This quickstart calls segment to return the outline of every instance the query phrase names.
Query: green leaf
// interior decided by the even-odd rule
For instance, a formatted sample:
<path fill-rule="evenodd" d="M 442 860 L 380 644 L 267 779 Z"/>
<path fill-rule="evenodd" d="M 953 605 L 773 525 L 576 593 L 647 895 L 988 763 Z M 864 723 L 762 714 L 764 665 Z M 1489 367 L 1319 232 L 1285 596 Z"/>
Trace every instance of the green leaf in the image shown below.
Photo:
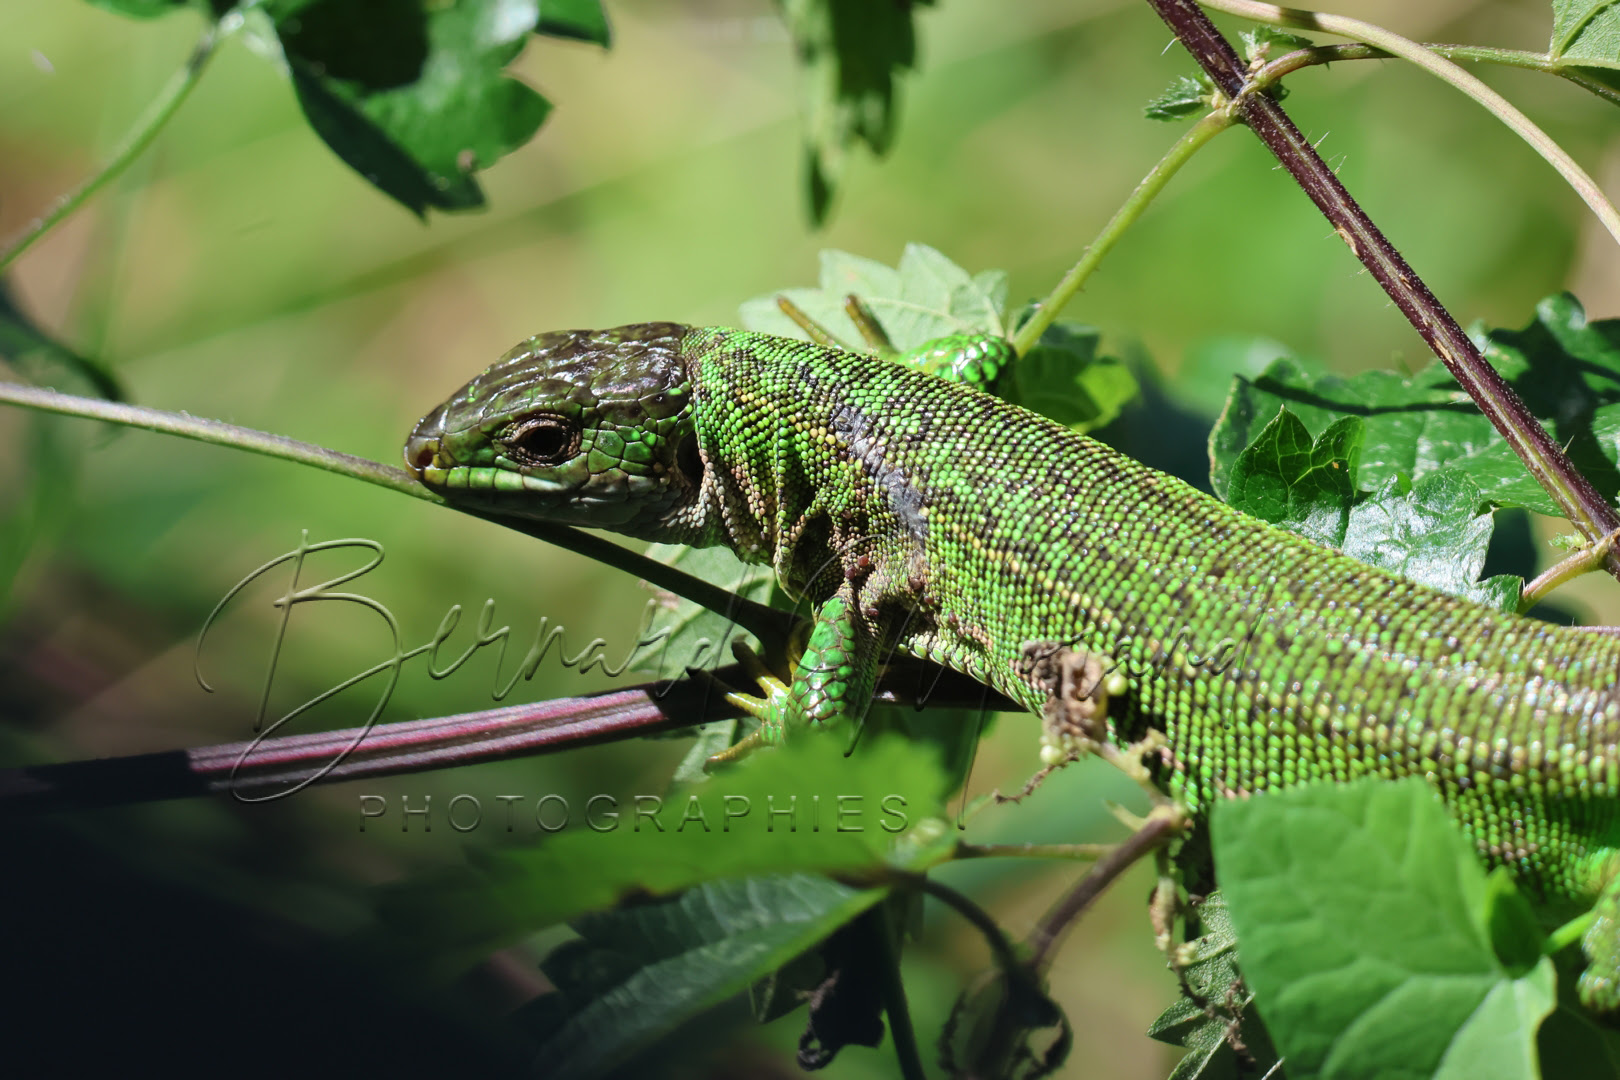
<path fill-rule="evenodd" d="M 817 225 L 825 220 L 843 171 L 848 150 L 860 141 L 881 157 L 888 150 L 895 127 L 896 76 L 915 63 L 915 36 L 912 19 L 914 0 L 886 0 L 880 4 L 864 0 L 777 0 L 801 64 L 803 126 L 806 151 L 807 191 L 810 216 Z M 915 0 L 917 5 L 927 5 L 932 0 Z"/>
<path fill-rule="evenodd" d="M 1556 61 L 1575 62 L 1582 66 L 1620 68 L 1620 10 L 1613 0 L 1552 0 L 1554 23 L 1549 49 L 1549 56 Z"/>
<path fill-rule="evenodd" d="M 599 0 L 540 0 L 538 21 L 535 26 L 536 33 L 554 37 L 583 41 L 606 47 L 611 45 L 611 34 L 608 22 Z"/>
<path fill-rule="evenodd" d="M 1135 376 L 1122 359 L 1099 354 L 1100 330 L 1073 322 L 1057 321 L 1046 330 L 1034 347 L 1012 365 L 997 391 L 1005 399 L 1082 432 L 1104 426 L 1116 418 L 1123 407 L 1138 396 L 1140 388 Z"/>
<path fill-rule="evenodd" d="M 1259 378 L 1236 378 L 1225 409 L 1210 437 L 1211 475 L 1217 490 L 1254 433 L 1285 403 L 1315 437 L 1343 415 L 1361 416 L 1366 423 L 1356 487 L 1375 491 L 1397 475 L 1415 480 L 1447 466 L 1461 471 L 1478 486 L 1485 501 L 1498 506 L 1516 506 L 1551 515 L 1559 514 L 1555 504 L 1437 360 L 1409 379 L 1387 372 L 1369 372 L 1349 379 L 1320 375 L 1287 358 L 1274 362 Z M 1566 293 L 1540 302 L 1535 320 L 1523 330 L 1478 333 L 1486 359 L 1512 386 L 1601 494 L 1612 499 L 1620 488 L 1620 321 L 1587 322 L 1579 303 Z"/>
<path fill-rule="evenodd" d="M 1212 813 L 1214 854 L 1238 939 L 1240 966 L 1293 1080 L 1326 1077 L 1536 1077 L 1536 1028 L 1553 1007 L 1555 977 L 1550 959 L 1542 958 L 1518 978 L 1497 958 L 1489 928 L 1487 878 L 1474 851 L 1448 817 L 1435 793 L 1419 779 L 1308 786 L 1218 803 Z"/>
<path fill-rule="evenodd" d="M 971 275 L 932 247 L 908 243 L 897 268 L 841 251 L 825 250 L 820 255 L 819 287 L 787 289 L 744 302 L 740 310 L 741 323 L 749 329 L 807 341 L 807 335 L 777 307 L 777 295 L 784 296 L 851 348 L 858 348 L 862 338 L 844 311 L 846 296 L 858 296 L 874 314 L 897 350 L 906 351 L 946 335 L 976 332 L 1004 338 L 1006 329 L 1003 319 L 1007 292 L 1006 272 L 993 270 Z"/>
<path fill-rule="evenodd" d="M 115 374 L 99 360 L 86 356 L 62 344 L 39 327 L 17 304 L 7 283 L 0 279 L 0 356 L 26 372 L 37 381 L 54 381 L 57 371 L 65 371 L 83 380 L 97 396 L 114 401 L 126 401 L 125 392 Z"/>
<path fill-rule="evenodd" d="M 893 738 L 863 740 L 852 757 L 844 758 L 844 740 L 835 735 L 801 739 L 775 750 L 758 754 L 700 784 L 678 787 L 661 799 L 643 794 L 611 806 L 570 807 L 570 827 L 535 845 L 468 854 L 476 862 L 443 876 L 384 892 L 379 909 L 397 948 L 428 948 L 437 969 L 450 972 L 530 933 L 631 897 L 666 896 L 703 882 L 780 873 L 835 872 L 847 879 L 881 871 L 895 857 L 911 868 L 924 868 L 949 853 L 952 838 L 932 819 L 941 812 L 944 782 L 936 755 Z"/>
<path fill-rule="evenodd" d="M 1392 478 L 1374 495 L 1350 511 L 1341 550 L 1359 560 L 1442 591 L 1504 611 L 1516 611 L 1523 582 L 1515 575 L 1501 575 L 1479 582 L 1494 524 L 1492 512 L 1476 513 L 1483 500 L 1478 487 L 1460 471 L 1449 469 L 1428 474 L 1413 485 L 1400 478 Z"/>
<path fill-rule="evenodd" d="M 1189 1050 L 1170 1075 L 1170 1080 L 1232 1080 L 1263 1075 L 1278 1061 L 1276 1052 L 1256 1010 L 1250 1007 L 1254 996 L 1242 981 L 1237 965 L 1237 941 L 1223 893 L 1215 891 L 1194 909 L 1202 934 L 1177 951 L 1182 958 L 1181 977 L 1186 990 L 1147 1030 L 1151 1038 Z"/>
<path fill-rule="evenodd" d="M 897 268 L 833 249 L 821 252 L 820 287 L 790 289 L 744 302 L 739 315 L 747 329 L 806 340 L 806 333 L 779 309 L 777 295 L 785 296 L 825 329 L 852 348 L 862 339 L 843 308 L 848 295 L 858 296 L 878 319 L 893 346 L 903 352 L 948 335 L 970 332 L 1005 338 L 1006 273 L 995 269 L 971 275 L 934 248 L 909 243 Z M 1010 367 L 997 390 L 1004 398 L 1082 431 L 1108 424 L 1139 391 L 1137 380 L 1123 360 L 1098 354 L 1099 331 L 1077 323 L 1060 322 L 1047 329 L 1037 345 Z"/>
<path fill-rule="evenodd" d="M 1285 406 L 1235 460 L 1221 496 L 1237 509 L 1330 546 L 1341 547 L 1356 494 L 1353 481 L 1363 433 L 1360 419 L 1348 416 L 1333 423 L 1314 441 L 1299 420 Z"/>
<path fill-rule="evenodd" d="M 1253 64 L 1269 59 L 1274 52 L 1289 52 L 1314 46 L 1314 42 L 1301 36 L 1267 26 L 1258 26 L 1240 34 L 1246 62 Z"/>
<path fill-rule="evenodd" d="M 575 922 L 582 941 L 563 948 L 574 954 L 548 958 L 545 969 L 563 999 L 547 1018 L 551 1025 L 536 1056 L 550 1078 L 595 1077 L 636 1050 L 700 1012 L 745 990 L 752 982 L 809 949 L 887 895 L 885 889 L 857 889 L 808 874 L 789 874 L 701 884 L 673 899 L 624 907 Z M 597 954 L 582 962 L 583 949 Z"/>
<path fill-rule="evenodd" d="M 139 18 L 155 18 L 186 7 L 200 8 L 206 11 L 214 8 L 220 13 L 234 5 L 222 2 L 210 4 L 193 0 L 88 0 L 92 5 L 125 16 Z"/>
<path fill-rule="evenodd" d="M 269 8 L 300 105 L 313 128 L 342 159 L 375 186 L 421 216 L 429 208 L 464 209 L 483 205 L 483 195 L 472 175 L 528 141 L 546 117 L 551 105 L 530 87 L 505 75 L 502 69 L 519 54 L 539 15 L 535 0 L 451 0 L 427 5 L 420 0 L 275 0 Z"/>
<path fill-rule="evenodd" d="M 1144 107 L 1145 116 L 1149 119 L 1163 121 L 1175 121 L 1209 108 L 1213 88 L 1207 77 L 1183 76 L 1178 77 L 1168 88 Z"/>

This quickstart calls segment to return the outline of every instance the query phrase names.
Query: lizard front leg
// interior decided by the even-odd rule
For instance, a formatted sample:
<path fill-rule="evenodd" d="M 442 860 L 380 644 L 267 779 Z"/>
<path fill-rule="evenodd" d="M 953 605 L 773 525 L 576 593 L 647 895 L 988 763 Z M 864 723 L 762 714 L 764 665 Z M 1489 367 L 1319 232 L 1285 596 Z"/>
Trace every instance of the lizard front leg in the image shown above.
<path fill-rule="evenodd" d="M 760 727 L 745 739 L 709 759 L 711 765 L 736 760 L 762 745 L 779 745 L 799 730 L 831 728 L 848 717 L 861 722 L 871 701 L 880 665 L 883 615 L 873 619 L 861 611 L 852 582 L 846 580 L 835 593 L 817 608 L 805 648 L 795 664 L 791 684 L 765 677 L 760 680 L 766 693 L 762 698 L 734 693 L 726 698 L 760 719 Z"/>

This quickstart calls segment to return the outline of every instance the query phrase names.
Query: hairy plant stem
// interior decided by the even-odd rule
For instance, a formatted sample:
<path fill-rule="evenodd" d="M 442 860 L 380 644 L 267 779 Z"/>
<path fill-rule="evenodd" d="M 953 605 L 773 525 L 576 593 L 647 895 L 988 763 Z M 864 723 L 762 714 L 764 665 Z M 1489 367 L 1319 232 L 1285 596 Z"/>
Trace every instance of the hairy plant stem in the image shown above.
<path fill-rule="evenodd" d="M 1079 291 L 1100 262 L 1183 165 L 1204 145 L 1236 121 L 1227 109 L 1216 109 L 1205 116 L 1183 135 L 1139 183 L 1074 265 L 1017 331 L 1011 343 L 1020 357 L 1029 351 L 1058 316 L 1063 308 Z"/>
<path fill-rule="evenodd" d="M 62 220 L 80 207 L 107 184 L 121 174 L 150 144 L 184 102 L 198 82 L 217 47 L 239 20 L 239 16 L 228 29 L 222 29 L 221 24 L 209 23 L 185 63 L 141 116 L 124 142 L 105 165 L 76 188 L 62 196 L 43 214 L 0 250 L 0 274 L 4 273 L 14 261 Z"/>
<path fill-rule="evenodd" d="M 0 402 L 123 425 L 243 450 L 303 464 L 376 485 L 438 505 L 461 511 L 421 485 L 407 470 L 277 435 L 216 421 L 156 409 L 75 396 L 20 383 L 0 382 Z M 640 577 L 654 585 L 726 615 L 767 644 L 774 640 L 785 641 L 794 621 L 791 614 L 748 600 L 651 558 L 575 528 L 548 522 L 463 511 Z"/>
<path fill-rule="evenodd" d="M 1613 104 L 1620 105 L 1620 90 L 1606 85 L 1589 76 L 1584 69 L 1562 64 L 1546 54 L 1520 50 L 1421 42 L 1422 49 L 1451 61 L 1496 64 L 1555 75 L 1573 83 Z M 1308 66 L 1328 64 L 1343 60 L 1394 58 L 1394 54 L 1371 45 L 1347 44 L 1298 49 L 1269 62 L 1252 76 L 1251 84 L 1258 88 L 1270 86 L 1288 74 Z"/>
<path fill-rule="evenodd" d="M 1620 243 L 1620 214 L 1593 179 L 1552 139 L 1512 104 L 1474 76 L 1423 45 L 1363 20 L 1290 8 L 1247 0 L 1201 0 L 1204 6 L 1260 22 L 1357 38 L 1414 64 L 1467 94 L 1509 127 L 1551 164 L 1596 214 L 1616 241 Z"/>
<path fill-rule="evenodd" d="M 1320 209 L 1346 243 L 1575 526 L 1593 542 L 1620 527 L 1620 516 L 1576 469 L 1502 377 L 1489 366 L 1463 330 L 1340 183 L 1336 175 L 1272 97 L 1252 90 L 1244 63 L 1194 0 L 1147 0 L 1221 91 L 1240 111 L 1243 119 Z M 1620 560 L 1612 550 L 1605 559 L 1609 572 L 1620 578 Z"/>

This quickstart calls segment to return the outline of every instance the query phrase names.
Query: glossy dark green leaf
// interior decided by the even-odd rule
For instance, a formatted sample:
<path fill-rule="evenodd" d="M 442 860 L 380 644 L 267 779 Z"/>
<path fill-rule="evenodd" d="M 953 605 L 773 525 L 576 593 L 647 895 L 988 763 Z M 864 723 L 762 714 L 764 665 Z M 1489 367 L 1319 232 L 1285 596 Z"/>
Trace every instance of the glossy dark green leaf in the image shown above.
<path fill-rule="evenodd" d="M 1479 582 L 1494 526 L 1492 512 L 1479 512 L 1483 500 L 1479 489 L 1464 473 L 1449 469 L 1428 474 L 1412 485 L 1396 477 L 1350 511 L 1341 549 L 1348 555 L 1426 585 L 1503 611 L 1515 611 L 1523 582 L 1517 576 L 1501 575 Z"/>
<path fill-rule="evenodd" d="M 1220 495 L 1234 507 L 1270 523 L 1280 525 L 1325 545 L 1341 547 L 1356 494 L 1354 478 L 1363 433 L 1360 419 L 1348 416 L 1333 423 L 1315 441 L 1288 408 L 1282 408 L 1235 460 Z"/>
<path fill-rule="evenodd" d="M 1497 506 L 1519 506 L 1552 516 L 1558 512 L 1555 504 L 1437 360 L 1410 378 L 1386 372 L 1368 372 L 1349 379 L 1316 374 L 1291 359 L 1278 359 L 1258 379 L 1236 378 L 1225 409 L 1210 438 L 1212 480 L 1220 491 L 1236 457 L 1284 403 L 1315 436 L 1343 415 L 1360 416 L 1366 425 L 1356 487 L 1373 491 L 1400 474 L 1415 481 L 1443 467 L 1458 469 L 1478 486 L 1485 500 Z M 1578 301 L 1566 294 L 1541 301 L 1534 320 L 1523 330 L 1495 330 L 1481 334 L 1486 359 L 1507 380 L 1602 495 L 1613 498 L 1620 488 L 1620 320 L 1587 321 Z"/>
<path fill-rule="evenodd" d="M 504 73 L 505 66 L 517 56 L 535 25 L 537 10 L 532 0 L 458 0 L 428 5 L 419 0 L 281 0 L 269 7 L 300 104 L 312 127 L 342 159 L 374 185 L 417 213 L 482 206 L 484 197 L 472 175 L 526 142 L 544 121 L 551 105 L 531 88 Z"/>

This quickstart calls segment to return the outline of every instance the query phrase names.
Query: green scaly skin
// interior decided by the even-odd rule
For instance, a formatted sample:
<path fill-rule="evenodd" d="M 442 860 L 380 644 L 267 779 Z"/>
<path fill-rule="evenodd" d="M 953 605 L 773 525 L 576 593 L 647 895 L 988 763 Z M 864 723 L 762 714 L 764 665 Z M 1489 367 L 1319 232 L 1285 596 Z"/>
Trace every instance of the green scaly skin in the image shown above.
<path fill-rule="evenodd" d="M 1149 761 L 1159 785 L 1195 815 L 1218 799 L 1302 783 L 1426 776 L 1491 864 L 1506 865 L 1552 920 L 1599 901 L 1580 995 L 1595 1012 L 1620 1011 L 1620 886 L 1616 886 L 1620 776 L 1620 639 L 1494 612 L 1386 573 L 1246 516 L 1097 442 L 966 385 L 885 359 L 741 331 L 651 324 L 540 335 L 522 344 L 418 423 L 405 456 L 427 486 L 486 511 L 596 527 L 663 542 L 728 546 L 746 561 L 771 564 L 785 588 L 814 606 L 812 636 L 786 696 L 766 710 L 765 739 L 863 712 L 888 646 L 966 672 L 1039 713 L 1043 692 L 1017 670 L 1024 644 L 1054 640 L 1113 660 L 1128 682 L 1108 708 L 1109 737 L 1123 747 L 1158 729 L 1165 744 Z M 963 336 L 901 358 L 934 371 L 985 381 L 1007 357 L 1005 342 Z"/>

